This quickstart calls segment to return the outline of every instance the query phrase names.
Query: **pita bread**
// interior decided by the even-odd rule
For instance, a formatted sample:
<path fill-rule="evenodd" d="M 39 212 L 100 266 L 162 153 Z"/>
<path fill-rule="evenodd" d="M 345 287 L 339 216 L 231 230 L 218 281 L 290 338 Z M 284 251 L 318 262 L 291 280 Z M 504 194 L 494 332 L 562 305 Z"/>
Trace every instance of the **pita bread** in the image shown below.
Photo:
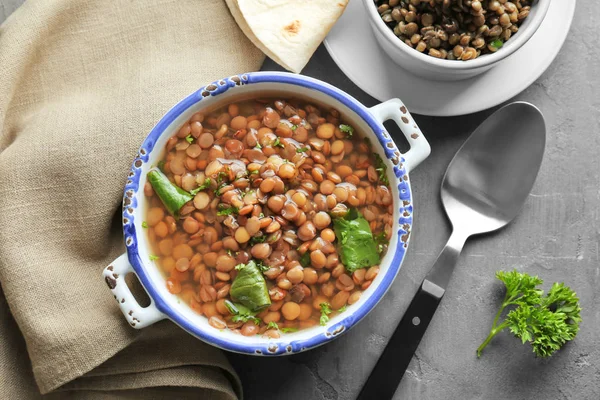
<path fill-rule="evenodd" d="M 344 11 L 349 0 L 226 0 L 227 5 L 240 28 L 255 46 L 280 65 L 290 71 L 300 73 L 314 52 L 327 35 L 334 24 Z"/>

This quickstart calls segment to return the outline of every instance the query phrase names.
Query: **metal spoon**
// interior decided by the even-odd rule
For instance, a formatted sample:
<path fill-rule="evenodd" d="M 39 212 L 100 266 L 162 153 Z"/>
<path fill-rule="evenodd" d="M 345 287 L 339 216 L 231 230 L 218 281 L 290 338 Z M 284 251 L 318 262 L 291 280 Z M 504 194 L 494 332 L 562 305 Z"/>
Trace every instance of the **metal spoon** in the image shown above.
<path fill-rule="evenodd" d="M 359 400 L 383 400 L 392 398 L 444 294 L 464 244 L 468 236 L 494 231 L 507 225 L 517 214 L 522 207 L 532 188 L 542 161 L 545 144 L 545 122 L 542 114 L 535 106 L 524 102 L 516 102 L 505 106 L 494 113 L 478 127 L 459 150 L 448 167 L 441 186 L 441 196 L 444 207 L 453 227 L 453 231 L 447 243 L 424 280 L 358 396 Z"/>

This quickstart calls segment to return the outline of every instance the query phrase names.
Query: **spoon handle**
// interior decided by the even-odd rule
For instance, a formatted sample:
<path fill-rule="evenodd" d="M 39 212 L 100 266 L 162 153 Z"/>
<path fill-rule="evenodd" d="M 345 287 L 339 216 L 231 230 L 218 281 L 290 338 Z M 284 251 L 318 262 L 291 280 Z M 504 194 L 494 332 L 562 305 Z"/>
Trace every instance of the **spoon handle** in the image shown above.
<path fill-rule="evenodd" d="M 457 262 L 463 246 L 468 235 L 458 231 L 454 231 L 427 276 L 422 283 L 402 318 L 358 396 L 357 400 L 369 400 L 373 399 L 382 400 L 392 399 L 395 392 L 443 296 L 453 270 Z"/>
<path fill-rule="evenodd" d="M 441 300 L 435 293 L 431 293 L 432 285 L 428 280 L 424 280 L 405 313 L 361 391 L 357 400 L 369 400 L 376 399 L 381 400 L 392 399 L 397 388 Z"/>

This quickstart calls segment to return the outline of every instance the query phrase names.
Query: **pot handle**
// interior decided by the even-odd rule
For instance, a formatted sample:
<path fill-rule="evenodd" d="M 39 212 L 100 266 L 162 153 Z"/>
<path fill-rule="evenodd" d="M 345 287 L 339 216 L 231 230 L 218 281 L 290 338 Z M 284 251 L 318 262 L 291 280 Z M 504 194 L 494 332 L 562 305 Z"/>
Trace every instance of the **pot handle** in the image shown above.
<path fill-rule="evenodd" d="M 431 152 L 431 148 L 421 131 L 403 103 L 400 99 L 396 98 L 379 104 L 369 109 L 372 114 L 378 121 L 382 123 L 390 119 L 394 120 L 406 138 L 411 148 L 401 156 L 404 158 L 404 166 L 407 172 L 414 170 L 420 163 L 428 157 Z"/>
<path fill-rule="evenodd" d="M 131 326 L 137 329 L 140 329 L 166 318 L 166 315 L 159 311 L 152 298 L 149 306 L 145 307 L 141 307 L 134 297 L 125 281 L 125 276 L 129 273 L 134 271 L 129 261 L 126 252 L 104 269 L 103 274 L 105 281 L 112 292 L 123 314 Z"/>

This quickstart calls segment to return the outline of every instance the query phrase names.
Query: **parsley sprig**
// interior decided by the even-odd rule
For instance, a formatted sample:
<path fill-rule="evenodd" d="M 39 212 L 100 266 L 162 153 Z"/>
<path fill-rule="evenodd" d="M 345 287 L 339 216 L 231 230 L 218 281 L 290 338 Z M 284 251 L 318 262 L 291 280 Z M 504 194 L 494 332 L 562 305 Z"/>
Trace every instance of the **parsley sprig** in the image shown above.
<path fill-rule="evenodd" d="M 503 271 L 498 271 L 495 276 L 506 285 L 506 295 L 499 310 L 494 319 L 490 333 L 477 350 L 478 358 L 482 351 L 497 334 L 507 328 L 524 343 L 528 342 L 532 345 L 533 351 L 537 356 L 544 357 L 550 356 L 567 342 L 575 338 L 581 322 L 579 300 L 575 292 L 563 283 L 555 283 L 544 297 L 542 290 L 537 287 L 544 282 L 538 277 L 514 270 L 509 272 Z M 507 313 L 503 321 L 499 323 L 500 318 L 507 307 L 515 307 Z"/>

